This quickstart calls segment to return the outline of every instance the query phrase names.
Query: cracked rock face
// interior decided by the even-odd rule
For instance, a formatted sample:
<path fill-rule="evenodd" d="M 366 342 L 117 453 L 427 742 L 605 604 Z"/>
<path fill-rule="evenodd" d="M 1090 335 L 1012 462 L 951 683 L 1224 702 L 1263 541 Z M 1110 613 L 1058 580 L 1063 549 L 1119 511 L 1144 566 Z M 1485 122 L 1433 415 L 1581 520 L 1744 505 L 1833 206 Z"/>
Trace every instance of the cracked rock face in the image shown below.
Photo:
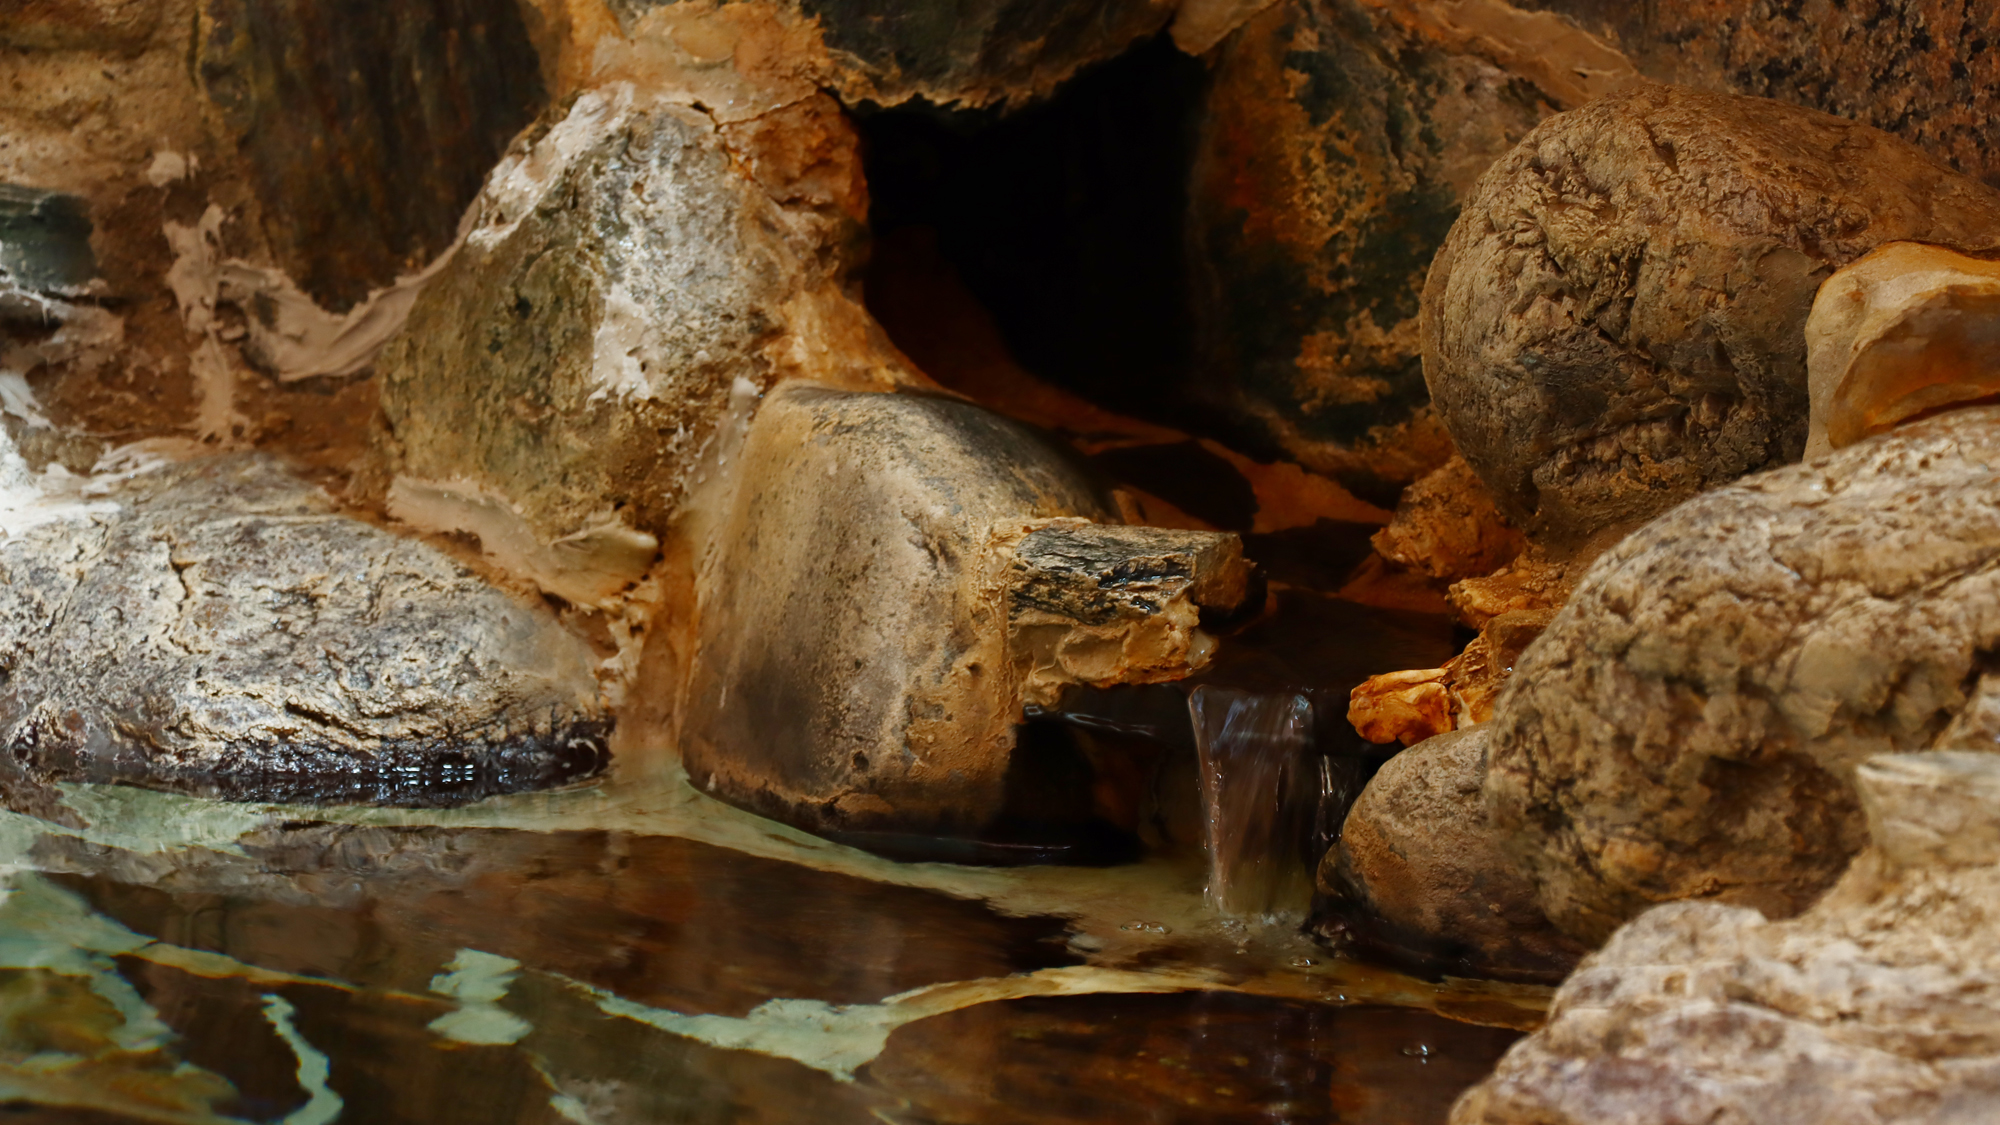
<path fill-rule="evenodd" d="M 848 392 L 793 381 L 770 392 L 738 455 L 742 479 L 701 584 L 700 636 L 682 741 L 686 766 L 696 786 L 758 812 L 818 832 L 886 832 L 974 837 L 1005 811 L 1024 701 L 1051 701 L 1065 684 L 1147 682 L 1178 678 L 1205 661 L 1214 644 L 1197 627 L 1203 609 L 1231 610 L 1247 596 L 1247 571 L 1235 536 L 1090 523 L 1113 516 L 1105 498 L 1070 458 L 1024 427 L 962 400 L 932 395 Z M 1060 798 L 1089 802 L 1083 787 Z"/>
<path fill-rule="evenodd" d="M 10 797 L 31 800 L 36 783 L 63 780 L 113 781 L 240 799 L 436 804 L 560 782 L 601 768 L 608 723 L 600 706 L 591 653 L 541 606 L 495 589 L 432 547 L 341 515 L 325 495 L 259 455 L 198 460 L 140 476 L 102 498 L 15 508 L 0 548 L 0 736 Z"/>
<path fill-rule="evenodd" d="M 1853 770 L 1872 754 L 1940 749 L 1988 749 L 2000 733 L 2000 678 L 1992 669 L 2000 628 L 2000 407 L 1972 407 L 1896 429 L 1808 463 L 1766 472 L 1691 500 L 1633 534 L 1598 560 L 1546 631 L 1523 655 L 1498 706 L 1485 792 L 1511 853 L 1535 879 L 1550 919 L 1577 936 L 1596 941 L 1652 903 L 1704 897 L 1788 917 L 1812 903 L 1865 841 Z"/>
<path fill-rule="evenodd" d="M 1319 872 L 1320 888 L 1331 896 L 1336 915 L 1356 939 L 1434 968 L 1467 975 L 1554 981 L 1571 969 L 1586 949 L 1548 924 L 1537 902 L 1534 885 L 1504 852 L 1487 821 L 1483 790 L 1490 727 L 1481 725 L 1432 737 L 1391 758 L 1368 784 L 1347 815 L 1338 845 L 1326 855 Z"/>
<path fill-rule="evenodd" d="M 1510 519 L 1539 539 L 1571 545 L 1634 526 L 1698 491 L 1800 455 L 1807 421 L 1804 324 L 1818 286 L 1835 269 L 1884 241 L 1918 239 L 1968 248 L 2000 243 L 2000 193 L 1961 175 L 1904 141 L 1863 125 L 1760 99 L 1657 86 L 1608 97 L 1548 120 L 1485 174 L 1432 264 L 1424 292 L 1423 343 L 1426 380 L 1439 416 Z"/>
<path fill-rule="evenodd" d="M 1768 921 L 1753 910 L 1711 903 L 1676 903 L 1652 909 L 1629 924 L 1581 966 L 1557 992 L 1547 1026 L 1514 1047 L 1485 1082 L 1464 1094 L 1453 1110 L 1451 1125 L 1966 1125 L 2000 1118 L 2000 959 L 1991 936 L 2000 896 L 2000 755 L 1944 752 L 1875 759 L 1857 771 L 1874 841 L 1823 900 L 1792 921 Z"/>

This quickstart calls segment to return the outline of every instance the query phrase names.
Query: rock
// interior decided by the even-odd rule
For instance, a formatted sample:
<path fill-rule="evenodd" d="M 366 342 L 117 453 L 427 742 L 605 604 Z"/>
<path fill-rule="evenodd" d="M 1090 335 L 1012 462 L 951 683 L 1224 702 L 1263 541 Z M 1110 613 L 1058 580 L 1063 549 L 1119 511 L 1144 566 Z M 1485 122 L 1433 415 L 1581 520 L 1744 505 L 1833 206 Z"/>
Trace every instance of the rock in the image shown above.
<path fill-rule="evenodd" d="M 1548 916 L 1570 933 L 1596 941 L 1654 902 L 1707 897 L 1782 918 L 1805 908 L 1832 882 L 1864 841 L 1852 771 L 1874 753 L 1987 747 L 2000 729 L 2000 683 L 1987 656 L 2000 641 L 2000 515 L 1990 501 L 2000 483 L 2000 408 L 1974 406 L 1908 425 L 1805 464 L 1772 470 L 1693 499 L 1636 532 L 1600 558 L 1539 640 L 1528 648 L 1497 708 L 1486 792 L 1511 852 L 1537 882 Z"/>
<path fill-rule="evenodd" d="M 200 82 L 222 127 L 234 137 L 259 206 L 245 219 L 257 225 L 276 265 L 319 305 L 338 313 L 426 264 L 453 244 L 463 211 L 509 143 L 548 103 L 541 64 L 518 4 L 458 0 L 424 0 L 352 10 L 334 0 L 210 0 L 204 5 L 198 46 Z"/>
<path fill-rule="evenodd" d="M 563 120 L 521 141 L 490 176 L 464 246 L 419 295 L 406 326 L 378 360 L 390 511 L 419 527 L 475 534 L 501 565 L 580 605 L 599 605 L 642 576 L 704 462 L 735 392 L 739 405 L 783 374 L 812 374 L 882 387 L 923 379 L 900 364 L 841 288 L 846 254 L 865 208 L 852 161 L 853 131 L 830 105 L 799 107 L 790 129 L 758 124 L 728 128 L 666 96 L 616 84 L 579 96 Z"/>
<path fill-rule="evenodd" d="M 445 803 L 569 780 L 601 769 L 608 722 L 600 706 L 591 651 L 559 626 L 545 606 L 496 590 L 435 549 L 339 514 L 327 496 L 258 454 L 198 460 L 84 488 L 57 468 L 38 479 L 9 451 L 6 538 L 0 540 L 0 729 L 10 798 L 49 781 L 119 782 L 249 800 Z"/>
<path fill-rule="evenodd" d="M 1339 841 L 1320 866 L 1319 883 L 1331 913 L 1350 936 L 1398 958 L 1461 975 L 1533 980 L 1559 980 L 1587 950 L 1549 924 L 1537 904 L 1534 885 L 1503 852 L 1487 822 L 1483 792 L 1489 727 L 1475 727 L 1430 738 L 1391 758 L 1370 781 L 1347 815 Z"/>
<path fill-rule="evenodd" d="M 885 7 L 862 0 L 786 0 L 730 5 L 736 12 L 663 0 L 614 0 L 621 35 L 645 48 L 650 40 L 663 40 L 682 63 L 726 64 L 753 80 L 772 82 L 787 70 L 795 82 L 800 71 L 848 104 L 898 105 L 916 97 L 940 106 L 1016 108 L 1043 97 L 1083 67 L 1110 59 L 1138 40 L 1162 30 L 1179 6 L 1170 0 L 1112 0 L 1106 4 L 1071 0 L 928 0 Z"/>
<path fill-rule="evenodd" d="M 1768 101 L 1666 87 L 1647 87 L 1553 117 L 1486 174 L 1433 264 L 1424 293 L 1425 372 L 1438 413 L 1507 516 L 1534 537 L 1567 546 L 1614 536 L 1703 489 L 1800 456 L 1807 415 L 1803 327 L 1816 289 L 1831 271 L 1881 242 L 1912 237 L 1965 247 L 2000 243 L 2000 193 L 1959 175 L 1913 146 L 1868 127 Z"/>
<path fill-rule="evenodd" d="M 1250 599 L 1252 573 L 1236 535 L 1145 527 L 1106 526 L 1071 517 L 1025 523 L 1020 532 L 996 530 L 993 546 L 1010 554 L 1005 582 L 1008 609 L 1007 638 L 1024 706 L 1053 707 L 1070 684 L 1094 687 L 1174 681 L 1206 662 L 1215 642 L 1200 631 L 1204 615 L 1225 616 Z"/>
<path fill-rule="evenodd" d="M 1443 668 L 1402 670 L 1374 675 L 1352 690 L 1347 716 L 1356 733 L 1366 742 L 1384 744 L 1398 742 L 1408 747 L 1454 729 L 1457 725 L 1451 692 L 1446 682 L 1448 670 Z"/>
<path fill-rule="evenodd" d="M 1872 760 L 1857 771 L 1874 841 L 1827 896 L 1795 920 L 1770 922 L 1752 910 L 1713 903 L 1679 903 L 1654 908 L 1624 927 L 1558 990 L 1547 1025 L 1509 1051 L 1490 1078 L 1466 1093 L 1453 1109 L 1451 1125 L 1604 1125 L 1699 1122 L 1709 1125 L 1848 1125 L 1980 1122 L 2000 1116 L 2000 963 L 1990 934 L 2000 903 L 2000 757 L 1988 753 L 1934 752 Z"/>
<path fill-rule="evenodd" d="M 1501 569 L 1485 576 L 1461 579 L 1449 588 L 1446 600 L 1452 612 L 1466 625 L 1482 630 L 1493 619 L 1507 613 L 1547 611 L 1559 608 L 1566 600 L 1574 583 L 1575 572 L 1588 565 L 1588 559 L 1572 558 L 1559 563 L 1532 548 Z"/>
<path fill-rule="evenodd" d="M 1989 398 L 2000 391 L 2000 262 L 1970 257 L 1924 243 L 1889 243 L 1834 273 L 1820 289 L 1806 327 L 1811 419 L 1806 449 L 1809 456 L 1826 452 L 1932 411 Z"/>
<path fill-rule="evenodd" d="M 1479 634 L 1445 668 L 1445 681 L 1454 699 L 1454 712 L 1461 726 L 1484 723 L 1493 717 L 1500 694 L 1525 650 L 1554 619 L 1553 609 L 1517 609 L 1494 616 L 1484 624 Z"/>
<path fill-rule="evenodd" d="M 758 411 L 738 459 L 740 478 L 701 581 L 700 634 L 682 741 L 686 768 L 697 787 L 760 813 L 817 832 L 977 837 L 1007 811 L 1012 787 L 1035 782 L 1036 766 L 1013 770 L 1024 700 L 1051 702 L 1063 686 L 1175 679 L 1205 662 L 1214 644 L 1197 627 L 1203 609 L 1232 610 L 1247 594 L 1247 573 L 1234 535 L 1090 525 L 1086 520 L 1112 518 L 1108 500 L 1065 454 L 1019 425 L 961 400 L 934 395 L 855 393 L 790 381 L 771 391 Z M 1028 809 L 1033 816 L 1059 821 L 1073 809 Z M 1088 784 L 1054 799 L 1089 804 Z"/>
<path fill-rule="evenodd" d="M 1653 0 L 1643 5 L 1614 0 L 1527 0 L 1514 6 L 1494 0 L 1463 0 L 1447 5 L 1426 5 L 1420 0 L 1395 0 L 1397 7 L 1454 9 L 1462 20 L 1474 10 L 1542 9 L 1513 16 L 1567 24 L 1573 34 L 1596 41 L 1598 52 L 1615 43 L 1614 61 L 1579 52 L 1547 61 L 1589 65 L 1599 75 L 1622 64 L 1653 80 L 1770 98 L 1842 116 L 1894 133 L 1988 184 L 2000 187 L 2000 156 L 1989 139 L 2000 110 L 2000 61 L 1990 47 L 2000 40 L 2000 9 L 1950 0 L 1884 0 L 1871 4 L 1735 4 L 1721 10 L 1706 0 Z M 1476 29 L 1491 36 L 1498 28 L 1487 22 Z"/>
<path fill-rule="evenodd" d="M 58 319 L 59 298 L 80 295 L 96 276 L 96 263 L 89 244 L 92 228 L 84 201 L 75 196 L 0 183 L 0 319 L 35 323 Z"/>
<path fill-rule="evenodd" d="M 1198 121 L 1189 215 L 1199 384 L 1242 427 L 1304 464 L 1381 503 L 1452 455 L 1428 409 L 1417 332 L 1423 274 L 1479 174 L 1553 109 L 1533 85 L 1470 53 L 1452 51 L 1384 17 L 1364 0 L 1286 0 L 1260 11 L 1213 50 L 1211 90 Z"/>
<path fill-rule="evenodd" d="M 1553 610 L 1543 608 L 1510 610 L 1493 616 L 1459 654 L 1439 668 L 1397 671 L 1372 676 L 1352 691 L 1347 717 L 1361 738 L 1374 743 L 1399 742 L 1408 747 L 1438 735 L 1490 721 L 1500 695 L 1522 653 L 1553 619 Z"/>
<path fill-rule="evenodd" d="M 1372 539 L 1376 551 L 1392 562 L 1428 577 L 1450 581 L 1490 574 L 1518 556 L 1527 546 L 1523 536 L 1502 518 L 1490 494 L 1462 457 L 1456 456 L 1406 489 L 1390 523 Z"/>

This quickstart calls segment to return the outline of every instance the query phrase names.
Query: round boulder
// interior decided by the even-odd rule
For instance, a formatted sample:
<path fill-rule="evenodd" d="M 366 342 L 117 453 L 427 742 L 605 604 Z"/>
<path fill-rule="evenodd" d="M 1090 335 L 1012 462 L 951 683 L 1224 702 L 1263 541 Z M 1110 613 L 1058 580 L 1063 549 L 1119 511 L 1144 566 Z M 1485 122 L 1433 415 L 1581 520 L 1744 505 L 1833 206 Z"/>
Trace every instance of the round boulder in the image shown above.
<path fill-rule="evenodd" d="M 1431 737 L 1391 759 L 1371 780 L 1349 812 L 1339 842 L 1323 861 L 1319 879 L 1333 914 L 1354 938 L 1402 960 L 1468 975 L 1533 980 L 1560 980 L 1586 950 L 1548 923 L 1536 902 L 1534 886 L 1503 851 L 1488 823 L 1482 788 L 1487 762 L 1489 726 L 1480 725 Z"/>
<path fill-rule="evenodd" d="M 1510 520 L 1544 542 L 1579 545 L 1632 527 L 1704 489 L 1801 456 L 1808 424 L 1804 324 L 1819 286 L 1833 270 L 1886 240 L 1915 239 L 1969 249 L 2000 244 L 2000 195 L 1894 136 L 1857 123 L 1764 99 L 1649 85 L 1548 119 L 1486 172 L 1432 263 L 1423 294 L 1421 328 L 1426 382 L 1442 422 Z"/>

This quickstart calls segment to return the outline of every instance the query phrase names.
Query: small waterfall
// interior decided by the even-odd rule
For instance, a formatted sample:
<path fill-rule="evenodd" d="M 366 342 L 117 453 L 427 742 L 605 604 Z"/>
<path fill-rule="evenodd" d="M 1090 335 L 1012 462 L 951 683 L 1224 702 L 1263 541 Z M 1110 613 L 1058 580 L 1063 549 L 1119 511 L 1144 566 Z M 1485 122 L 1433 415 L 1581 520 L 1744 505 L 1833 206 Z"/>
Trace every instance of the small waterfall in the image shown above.
<path fill-rule="evenodd" d="M 1326 757 L 1315 751 L 1313 703 L 1305 692 L 1262 692 L 1204 684 L 1189 694 L 1188 705 L 1197 747 L 1209 869 L 1206 893 L 1211 908 L 1233 916 L 1262 916 L 1304 910 L 1312 892 L 1312 873 L 1305 860 L 1310 839 L 1322 825 L 1320 792 L 1331 776 Z"/>

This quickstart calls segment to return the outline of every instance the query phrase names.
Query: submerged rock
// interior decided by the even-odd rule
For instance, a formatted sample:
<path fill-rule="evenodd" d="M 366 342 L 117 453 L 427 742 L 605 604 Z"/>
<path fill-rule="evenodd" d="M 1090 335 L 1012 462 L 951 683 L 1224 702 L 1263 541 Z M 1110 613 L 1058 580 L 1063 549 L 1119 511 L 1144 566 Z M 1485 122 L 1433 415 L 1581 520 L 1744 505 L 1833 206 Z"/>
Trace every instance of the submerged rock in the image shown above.
<path fill-rule="evenodd" d="M 1230 534 L 1091 525 L 1114 516 L 1106 498 L 1068 456 L 1023 427 L 962 400 L 933 395 L 856 393 L 791 381 L 770 392 L 751 425 L 737 461 L 740 478 L 702 581 L 700 638 L 683 732 L 685 765 L 697 786 L 740 805 L 817 832 L 978 837 L 1009 811 L 1051 824 L 1085 817 L 1089 783 L 1046 795 L 1046 806 L 1021 808 L 1021 788 L 1047 784 L 1015 738 L 1025 702 L 1050 702 L 1067 684 L 1145 683 L 1177 678 L 1205 662 L 1214 644 L 1198 628 L 1203 609 L 1231 611 L 1249 592 L 1240 545 Z"/>
<path fill-rule="evenodd" d="M 1483 791 L 1490 728 L 1482 726 L 1432 737 L 1390 759 L 1366 786 L 1346 817 L 1339 842 L 1319 867 L 1319 886 L 1327 897 L 1322 914 L 1363 944 L 1426 968 L 1473 976 L 1536 980 L 1559 980 L 1587 950 L 1552 926 L 1540 911 L 1534 885 L 1505 852 L 1488 822 Z"/>
<path fill-rule="evenodd" d="M 1874 759 L 1856 771 L 1873 841 L 1827 896 L 1796 920 L 1770 922 L 1753 910 L 1708 902 L 1659 906 L 1627 924 L 1557 992 L 1547 1025 L 1507 1053 L 1491 1077 L 1465 1094 L 1453 1110 L 1452 1125 L 1600 1125 L 1630 1122 L 1718 1125 L 1948 1125 L 2000 1118 L 2000 950 L 1991 939 L 2000 906 L 2000 755 L 1947 752 Z"/>
<path fill-rule="evenodd" d="M 1812 412 L 1807 455 L 1827 452 L 1927 413 L 2000 395 L 2000 261 L 1971 257 L 1925 243 L 1890 243 L 1836 272 L 1819 290 L 1806 329 Z"/>
<path fill-rule="evenodd" d="M 1538 538 L 1571 545 L 1627 529 L 1706 488 L 1801 455 L 1807 419 L 1804 325 L 1816 290 L 1831 271 L 1884 241 L 1915 238 L 1968 248 L 2000 243 L 2000 192 L 1958 174 L 1912 145 L 1864 125 L 1765 100 L 1668 87 L 1644 87 L 1552 118 L 1488 171 L 1431 266 L 1424 294 L 1424 371 L 1440 418 L 1511 520 Z"/>
<path fill-rule="evenodd" d="M 32 500 L 34 483 L 12 455 L 7 534 L 0 542 L 0 733 L 9 790 L 51 781 L 120 782 L 239 799 L 430 804 L 558 783 L 602 768 L 607 720 L 600 706 L 591 652 L 541 605 L 495 589 L 434 548 L 339 514 L 327 496 L 260 455 L 189 461 L 85 494 Z"/>
<path fill-rule="evenodd" d="M 2000 731 L 2000 684 L 1989 655 L 2000 639 L 2000 424 L 2000 408 L 1974 406 L 1900 428 L 1802 465 L 1772 470 L 1696 498 L 1644 527 L 1600 558 L 1539 640 L 1522 657 L 1497 709 L 1486 791 L 1511 853 L 1535 879 L 1549 917 L 1570 933 L 1595 941 L 1654 902 L 1706 897 L 1784 917 L 1807 907 L 1865 842 L 1852 771 L 1874 753 L 1991 747 Z"/>

